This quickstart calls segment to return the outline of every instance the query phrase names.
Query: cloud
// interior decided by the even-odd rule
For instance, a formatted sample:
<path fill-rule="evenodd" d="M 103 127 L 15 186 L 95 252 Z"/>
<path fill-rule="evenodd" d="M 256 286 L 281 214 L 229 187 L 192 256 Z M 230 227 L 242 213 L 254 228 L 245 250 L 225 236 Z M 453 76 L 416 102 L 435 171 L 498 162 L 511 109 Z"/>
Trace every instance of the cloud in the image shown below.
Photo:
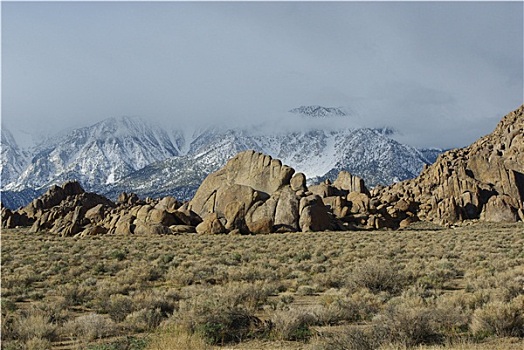
<path fill-rule="evenodd" d="M 16 126 L 39 131 L 86 125 L 111 116 L 134 115 L 174 125 L 215 123 L 234 124 L 269 120 L 299 105 L 351 106 L 369 126 L 391 125 L 402 132 L 402 140 L 417 146 L 461 147 L 491 130 L 500 117 L 523 102 L 522 3 L 378 2 L 253 2 L 205 2 L 106 2 L 4 3 L 2 7 L 2 123 L 11 128 Z"/>

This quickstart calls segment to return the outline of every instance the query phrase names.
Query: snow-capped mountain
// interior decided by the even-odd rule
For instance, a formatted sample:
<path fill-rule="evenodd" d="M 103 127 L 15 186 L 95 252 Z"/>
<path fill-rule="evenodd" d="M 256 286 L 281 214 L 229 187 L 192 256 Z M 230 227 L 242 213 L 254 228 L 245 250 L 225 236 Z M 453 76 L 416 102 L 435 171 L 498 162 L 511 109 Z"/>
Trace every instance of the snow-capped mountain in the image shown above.
<path fill-rule="evenodd" d="M 9 208 L 24 205 L 51 185 L 73 179 L 79 180 L 86 190 L 102 193 L 114 198 L 121 192 L 134 192 L 142 196 L 158 197 L 172 194 L 180 199 L 190 199 L 206 175 L 222 167 L 227 161 L 241 151 L 252 149 L 268 154 L 291 166 L 297 171 L 304 172 L 310 180 L 334 179 L 340 170 L 347 170 L 356 175 L 363 177 L 368 185 L 389 184 L 393 182 L 417 176 L 424 165 L 431 162 L 425 154 L 412 147 L 401 144 L 391 138 L 392 130 L 363 128 L 332 130 L 313 129 L 301 131 L 262 132 L 258 129 L 211 127 L 204 129 L 166 131 L 167 129 L 152 125 L 137 118 L 122 117 L 109 119 L 88 127 L 77 129 L 43 143 L 34 149 L 31 160 L 24 168 L 22 163 L 15 169 L 19 173 L 10 177 L 10 182 L 2 182 L 2 200 Z M 2 149 L 2 172 L 16 173 L 10 167 L 9 154 Z M 305 111 L 316 111 L 318 106 L 301 107 Z M 428 150 L 427 155 L 435 154 Z"/>
<path fill-rule="evenodd" d="M 291 166 L 297 171 L 304 172 L 309 179 L 318 181 L 329 178 L 333 181 L 342 169 L 363 177 L 368 185 L 388 184 L 397 181 L 417 176 L 425 164 L 429 163 L 428 159 L 415 148 L 401 144 L 383 134 L 381 130 L 365 129 L 334 131 L 315 130 L 304 132 L 293 132 L 275 135 L 255 135 L 245 130 L 230 130 L 222 131 L 214 129 L 202 134 L 192 143 L 190 153 L 182 157 L 176 157 L 150 165 L 124 178 L 109 188 L 108 194 L 113 197 L 122 192 L 131 189 L 142 197 L 148 196 L 153 197 L 172 195 L 178 198 L 190 198 L 207 175 L 223 166 L 227 161 L 241 151 L 252 149 L 268 154 Z"/>
<path fill-rule="evenodd" d="M 320 118 L 337 117 L 344 117 L 349 115 L 347 108 L 337 107 L 326 107 L 314 105 L 312 106 L 301 106 L 290 110 L 289 112 L 300 115 L 306 117 Z"/>
<path fill-rule="evenodd" d="M 108 119 L 91 126 L 74 130 L 60 137 L 48 140 L 37 147 L 32 156 L 32 160 L 16 180 L 2 186 L 7 190 L 19 190 L 27 188 L 36 189 L 71 179 L 78 179 L 86 189 L 97 189 L 101 186 L 114 183 L 124 176 L 149 164 L 170 157 L 179 155 L 179 143 L 173 141 L 175 135 L 171 135 L 161 128 L 150 125 L 138 118 L 122 117 Z"/>
<path fill-rule="evenodd" d="M 19 176 L 27 166 L 29 162 L 29 152 L 24 150 L 19 147 L 12 134 L 4 127 L 2 127 L 1 134 L 1 154 L 0 158 L 1 170 L 1 179 L 2 187 L 6 184 L 16 181 Z"/>
<path fill-rule="evenodd" d="M 431 148 L 425 148 L 419 150 L 425 158 L 430 164 L 434 163 L 437 159 L 439 155 L 448 150 L 449 149 Z"/>

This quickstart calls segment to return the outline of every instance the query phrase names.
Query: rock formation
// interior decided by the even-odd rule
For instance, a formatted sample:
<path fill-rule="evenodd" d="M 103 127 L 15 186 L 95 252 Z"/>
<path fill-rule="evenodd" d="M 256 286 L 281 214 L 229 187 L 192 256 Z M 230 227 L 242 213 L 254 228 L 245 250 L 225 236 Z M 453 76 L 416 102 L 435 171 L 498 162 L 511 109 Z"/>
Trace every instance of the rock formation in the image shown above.
<path fill-rule="evenodd" d="M 53 186 L 43 195 L 32 202 L 26 207 L 14 212 L 2 207 L 2 228 L 12 228 L 20 226 L 31 226 L 29 233 L 44 231 L 63 236 L 87 236 L 99 234 L 119 234 L 123 235 L 140 234 L 159 234 L 192 233 L 196 232 L 195 227 L 203 221 L 194 213 L 182 207 L 182 203 L 171 197 L 166 197 L 162 199 L 141 201 L 135 194 L 122 193 L 116 204 L 102 196 L 92 193 L 86 193 L 78 182 L 68 182 L 60 186 Z"/>
<path fill-rule="evenodd" d="M 425 168 L 417 178 L 395 184 L 375 192 L 374 196 L 379 201 L 388 205 L 395 204 L 401 199 L 413 206 L 419 219 L 435 221 L 447 225 L 464 220 L 477 219 L 488 221 L 500 221 L 513 222 L 524 219 L 524 104 L 503 118 L 492 133 L 478 140 L 468 147 L 449 151 L 441 155 L 433 165 Z"/>
<path fill-rule="evenodd" d="M 441 155 L 434 164 L 425 168 L 418 178 L 368 190 L 363 180 L 343 170 L 332 184 L 329 180 L 307 188 L 305 176 L 270 156 L 252 151 L 245 151 L 230 159 L 225 166 L 205 179 L 190 202 L 182 203 L 171 197 L 141 200 L 134 194 L 121 193 L 116 203 L 94 193 L 86 193 L 78 182 L 68 182 L 60 186 L 53 186 L 43 195 L 15 212 L 1 206 L 1 228 L 31 227 L 30 232 L 48 231 L 61 236 L 88 236 L 98 234 L 132 235 L 197 233 L 202 234 L 247 233 L 260 234 L 279 232 L 342 230 L 363 227 L 372 229 L 403 228 L 418 220 L 429 220 L 445 225 L 456 224 L 465 220 L 479 220 L 501 222 L 524 221 L 524 105 L 503 118 L 494 131 L 466 148 L 451 150 Z"/>
<path fill-rule="evenodd" d="M 189 208 L 206 220 L 209 215 L 213 215 L 214 220 L 223 220 L 226 231 L 238 230 L 243 233 L 293 232 L 297 231 L 324 230 L 329 228 L 331 222 L 327 207 L 323 205 L 315 205 L 310 208 L 300 208 L 301 199 L 312 194 L 307 191 L 304 174 L 300 173 L 295 174 L 294 169 L 282 164 L 280 160 L 273 159 L 269 156 L 251 150 L 240 153 L 229 161 L 223 168 L 207 177 L 197 191 L 194 197 L 189 203 Z"/>

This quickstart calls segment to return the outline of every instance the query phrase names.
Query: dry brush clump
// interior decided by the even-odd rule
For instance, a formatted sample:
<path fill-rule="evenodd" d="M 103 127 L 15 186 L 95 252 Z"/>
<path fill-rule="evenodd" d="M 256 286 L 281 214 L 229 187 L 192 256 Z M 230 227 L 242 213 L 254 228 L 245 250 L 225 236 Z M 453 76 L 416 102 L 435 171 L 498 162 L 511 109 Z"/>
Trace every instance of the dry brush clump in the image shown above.
<path fill-rule="evenodd" d="M 415 225 L 404 231 L 369 231 L 275 234 L 256 236 L 203 236 L 199 235 L 63 238 L 45 234 L 28 234 L 10 230 L 2 232 L 2 348 L 45 348 L 56 342 L 74 339 L 85 346 L 119 341 L 124 345 L 126 337 L 152 334 L 143 341 L 150 346 L 195 349 L 211 348 L 211 343 L 243 348 L 243 344 L 297 344 L 321 349 L 429 346 L 511 339 L 523 342 L 521 305 L 524 293 L 524 227 L 520 224 L 507 225 L 480 224 L 456 229 L 429 228 Z"/>
<path fill-rule="evenodd" d="M 234 342 L 240 342 L 257 337 L 265 333 L 269 330 L 268 325 L 254 315 L 253 309 L 258 303 L 258 301 L 243 297 L 237 297 L 235 289 L 219 288 L 211 288 L 213 289 L 203 290 L 198 294 L 190 298 L 181 301 L 179 309 L 172 315 L 172 322 L 177 325 L 177 329 L 182 330 L 188 334 L 197 334 L 209 344 L 224 344 Z M 248 295 L 251 293 L 246 293 L 243 295 Z"/>
<path fill-rule="evenodd" d="M 71 339 L 79 340 L 85 344 L 91 341 L 114 335 L 116 332 L 116 326 L 110 318 L 96 313 L 90 313 L 85 315 L 79 316 L 65 323 L 62 329 L 62 334 Z"/>
<path fill-rule="evenodd" d="M 471 331 L 478 336 L 489 336 L 493 335 L 501 337 L 524 337 L 524 295 L 521 295 L 506 303 L 499 301 L 487 303 L 473 313 L 471 325 Z"/>

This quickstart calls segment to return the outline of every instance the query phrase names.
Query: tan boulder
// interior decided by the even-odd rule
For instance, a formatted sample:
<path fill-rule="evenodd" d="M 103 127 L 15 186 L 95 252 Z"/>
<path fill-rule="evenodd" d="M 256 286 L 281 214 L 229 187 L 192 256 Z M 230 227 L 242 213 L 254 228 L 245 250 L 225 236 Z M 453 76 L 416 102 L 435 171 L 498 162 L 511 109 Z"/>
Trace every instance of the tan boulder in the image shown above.
<path fill-rule="evenodd" d="M 138 235 L 165 235 L 172 234 L 172 231 L 167 227 L 163 225 L 155 223 L 146 223 L 138 221 L 133 231 L 133 234 Z"/>
<path fill-rule="evenodd" d="M 322 198 L 323 202 L 331 211 L 335 216 L 337 218 L 342 218 L 348 215 L 349 211 L 348 203 L 346 199 L 344 197 L 338 196 L 330 196 L 332 197 L 328 197 Z"/>
<path fill-rule="evenodd" d="M 247 223 L 248 228 L 250 233 L 257 234 L 268 234 L 274 231 L 274 222 L 272 218 L 270 217 L 265 217 L 255 221 L 251 221 Z"/>
<path fill-rule="evenodd" d="M 514 199 L 507 195 L 497 195 L 491 197 L 485 205 L 481 214 L 481 219 L 485 221 L 494 222 L 514 222 L 518 221 L 519 217 L 517 206 Z"/>
<path fill-rule="evenodd" d="M 394 208 L 401 212 L 405 212 L 412 211 L 414 208 L 414 204 L 412 201 L 402 198 L 395 203 Z"/>
<path fill-rule="evenodd" d="M 370 200 L 369 196 L 363 193 L 354 192 L 350 192 L 347 197 L 346 199 L 350 204 L 350 212 L 353 213 L 365 213 L 369 211 L 371 206 Z"/>
<path fill-rule="evenodd" d="M 89 225 L 89 226 L 83 229 L 79 234 L 80 237 L 94 236 L 96 235 L 105 234 L 109 231 L 105 227 L 97 225 Z"/>
<path fill-rule="evenodd" d="M 191 233 L 196 233 L 196 229 L 194 226 L 186 225 L 173 225 L 168 228 L 172 231 L 172 232 L 176 234 Z"/>
<path fill-rule="evenodd" d="M 203 182 L 190 202 L 188 208 L 203 218 L 210 213 L 218 213 L 219 217 L 223 216 L 226 204 L 232 201 L 237 201 L 245 204 L 245 211 L 249 210 L 252 204 L 260 199 L 265 200 L 273 193 L 289 183 L 295 170 L 282 164 L 279 160 L 273 159 L 269 156 L 251 151 L 242 152 L 228 161 L 223 168 L 209 175 Z"/>
<path fill-rule="evenodd" d="M 149 216 L 149 212 L 154 208 L 150 205 L 147 205 L 147 204 L 140 207 L 136 214 L 137 219 L 143 222 L 149 221 L 148 220 Z"/>
<path fill-rule="evenodd" d="M 170 213 L 163 209 L 158 209 L 154 208 L 149 211 L 147 220 L 146 221 L 151 223 L 152 224 L 159 224 L 165 226 L 169 226 L 173 225 L 177 223 L 176 218 Z"/>
<path fill-rule="evenodd" d="M 446 198 L 437 203 L 437 214 L 442 224 L 453 224 L 462 219 L 460 209 L 458 208 L 454 197 L 449 197 L 451 198 Z"/>
<path fill-rule="evenodd" d="M 270 194 L 278 190 L 289 183 L 294 171 L 294 169 L 282 164 L 280 160 L 274 159 L 270 156 L 250 150 L 240 153 L 228 161 L 225 167 L 226 178 L 229 183 L 243 185 L 250 187 L 257 191 Z"/>
<path fill-rule="evenodd" d="M 364 180 L 357 176 L 353 176 L 353 175 L 346 171 L 340 171 L 335 181 L 333 182 L 333 186 L 339 189 L 344 190 L 349 192 L 353 192 L 369 194 L 369 192 L 365 185 Z"/>
<path fill-rule="evenodd" d="M 108 232 L 112 234 L 123 235 L 130 235 L 134 233 L 134 231 L 135 227 L 134 222 L 136 218 L 129 214 L 125 214 L 123 215 L 118 217 L 118 220 L 115 225 L 113 229 Z"/>
<path fill-rule="evenodd" d="M 216 213 L 212 213 L 204 218 L 204 219 L 196 228 L 196 232 L 199 234 L 222 234 L 227 232 L 226 230 Z"/>
<path fill-rule="evenodd" d="M 176 219 L 179 224 L 191 226 L 195 226 L 195 227 L 202 222 L 202 218 L 196 214 L 196 213 L 186 208 L 182 207 L 177 210 L 172 213 L 172 214 Z"/>
<path fill-rule="evenodd" d="M 323 198 L 328 197 L 335 195 L 335 188 L 329 184 L 327 183 L 319 183 L 321 184 L 309 186 L 309 192 L 310 192 Z"/>
<path fill-rule="evenodd" d="M 231 231 L 237 229 L 243 234 L 247 234 L 249 230 L 248 229 L 245 220 L 245 204 L 241 202 L 237 201 L 230 201 L 226 206 L 224 212 L 224 217 L 226 220 L 226 224 L 225 226 L 226 230 Z"/>
<path fill-rule="evenodd" d="M 417 221 L 418 221 L 416 217 L 408 217 L 399 222 L 399 228 L 402 229 L 406 228 L 413 223 Z"/>
<path fill-rule="evenodd" d="M 304 174 L 300 172 L 294 174 L 290 181 L 290 185 L 293 191 L 306 191 L 307 189 L 306 182 L 306 178 Z"/>
<path fill-rule="evenodd" d="M 138 203 L 139 201 L 139 197 L 134 193 L 127 194 L 129 193 L 124 192 L 118 196 L 117 201 L 120 204 L 134 205 Z"/>
<path fill-rule="evenodd" d="M 276 207 L 274 218 L 274 226 L 276 230 L 285 231 L 289 231 L 293 232 L 298 231 L 299 211 L 299 199 L 296 194 L 290 186 L 286 186 L 279 191 L 279 198 Z"/>
<path fill-rule="evenodd" d="M 253 204 L 253 206 L 247 211 L 246 216 L 246 221 L 248 224 L 251 222 L 257 221 L 264 218 L 270 218 L 274 220 L 276 209 L 278 202 L 279 194 L 277 193 L 265 201 L 259 201 Z"/>
<path fill-rule="evenodd" d="M 86 211 L 85 215 L 84 215 L 86 219 L 93 223 L 97 223 L 103 221 L 103 220 L 105 216 L 105 208 L 103 204 L 99 204 L 94 207 Z"/>
<path fill-rule="evenodd" d="M 242 204 L 244 208 L 244 212 L 248 210 L 252 204 L 260 199 L 260 193 L 256 191 L 252 188 L 246 185 L 232 184 L 233 185 L 222 186 L 216 190 L 217 192 L 214 210 L 218 215 L 220 217 L 224 217 L 226 208 L 230 203 L 235 202 Z"/>
<path fill-rule="evenodd" d="M 170 213 L 174 212 L 176 210 L 181 207 L 182 203 L 181 203 L 173 197 L 169 196 L 162 198 L 155 206 L 156 209 L 159 209 L 164 210 Z"/>
<path fill-rule="evenodd" d="M 303 197 L 300 201 L 300 215 L 299 222 L 300 228 L 302 232 L 319 231 L 324 231 L 330 228 L 332 220 L 329 214 L 328 209 L 324 204 L 319 196 L 312 195 L 307 197 Z"/>

